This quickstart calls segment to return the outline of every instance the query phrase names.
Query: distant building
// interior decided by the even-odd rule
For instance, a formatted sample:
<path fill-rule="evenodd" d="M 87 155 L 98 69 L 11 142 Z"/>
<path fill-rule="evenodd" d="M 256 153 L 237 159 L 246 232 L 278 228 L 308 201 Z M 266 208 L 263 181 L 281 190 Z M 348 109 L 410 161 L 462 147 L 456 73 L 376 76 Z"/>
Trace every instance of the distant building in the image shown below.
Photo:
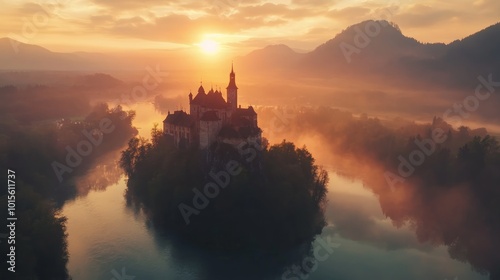
<path fill-rule="evenodd" d="M 219 89 L 213 90 L 213 87 L 207 94 L 202 86 L 199 87 L 197 94 L 193 99 L 193 93 L 189 93 L 190 112 L 176 111 L 172 114 L 168 113 L 163 126 L 165 134 L 171 137 L 177 147 L 183 147 L 193 145 L 198 145 L 200 149 L 205 149 L 217 141 L 235 145 L 235 146 L 244 141 L 260 141 L 261 137 L 261 132 L 257 122 L 257 115 L 253 107 L 241 108 L 238 104 L 238 88 L 236 85 L 236 77 L 233 66 L 230 75 L 230 80 L 226 90 L 227 101 L 223 98 L 222 93 Z"/>
<path fill-rule="evenodd" d="M 190 115 L 183 111 L 176 111 L 172 114 L 169 113 L 167 117 L 164 121 L 163 130 L 164 128 L 164 133 L 173 137 L 174 142 L 177 147 L 190 145 L 194 141 L 194 137 L 193 132 L 195 127 L 194 122 Z"/>

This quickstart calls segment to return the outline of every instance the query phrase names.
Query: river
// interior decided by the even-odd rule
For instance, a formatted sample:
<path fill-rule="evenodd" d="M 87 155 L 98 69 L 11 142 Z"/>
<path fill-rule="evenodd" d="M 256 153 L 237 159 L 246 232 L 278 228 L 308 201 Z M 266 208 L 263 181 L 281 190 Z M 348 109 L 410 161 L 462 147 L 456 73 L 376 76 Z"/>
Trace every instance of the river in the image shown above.
<path fill-rule="evenodd" d="M 330 224 L 320 238 L 329 240 L 336 245 L 324 258 L 311 268 L 309 274 L 300 278 L 281 274 L 291 268 L 277 268 L 282 272 L 271 275 L 263 273 L 260 277 L 261 266 L 247 259 L 229 258 L 223 255 L 215 255 L 175 241 L 158 233 L 150 226 L 142 213 L 127 206 L 124 197 L 126 186 L 126 179 L 122 174 L 117 182 L 113 182 L 101 189 L 90 191 L 65 204 L 62 209 L 62 214 L 68 218 L 67 226 L 69 258 L 68 269 L 74 280 L 147 280 L 164 279 L 223 280 L 222 275 L 228 279 L 242 279 L 254 274 L 253 279 L 309 279 L 313 280 L 334 279 L 345 280 L 378 279 L 466 279 L 475 280 L 488 278 L 473 271 L 468 263 L 455 260 L 450 257 L 445 246 L 432 246 L 418 241 L 414 231 L 409 226 L 397 227 L 382 212 L 378 198 L 360 180 L 347 178 L 339 174 L 333 169 L 328 169 L 330 177 L 328 200 L 327 219 Z M 152 123 L 162 121 L 160 114 L 151 113 L 151 104 L 142 104 L 132 108 L 138 112 L 135 124 L 139 127 L 141 136 L 147 136 Z M 316 241 L 315 247 L 322 245 Z"/>

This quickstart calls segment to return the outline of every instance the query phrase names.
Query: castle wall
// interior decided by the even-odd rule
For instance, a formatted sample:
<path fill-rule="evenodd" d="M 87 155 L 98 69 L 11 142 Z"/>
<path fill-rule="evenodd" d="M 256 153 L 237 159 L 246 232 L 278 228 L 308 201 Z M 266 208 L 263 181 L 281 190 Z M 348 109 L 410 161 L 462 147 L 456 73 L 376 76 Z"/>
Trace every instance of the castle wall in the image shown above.
<path fill-rule="evenodd" d="M 227 92 L 227 101 L 231 109 L 235 110 L 236 109 L 238 105 L 237 96 L 237 89 L 228 89 Z"/>
<path fill-rule="evenodd" d="M 222 127 L 222 121 L 220 120 L 218 121 L 200 121 L 200 128 L 199 137 L 200 141 L 199 146 L 200 144 L 200 149 L 203 149 L 208 147 L 213 143 L 216 141 L 218 133 L 219 133 Z"/>
<path fill-rule="evenodd" d="M 193 131 L 188 127 L 178 126 L 166 123 L 164 123 L 164 133 L 173 137 L 175 145 L 178 147 L 180 142 L 183 141 L 187 143 L 187 144 L 191 144 L 193 141 Z"/>

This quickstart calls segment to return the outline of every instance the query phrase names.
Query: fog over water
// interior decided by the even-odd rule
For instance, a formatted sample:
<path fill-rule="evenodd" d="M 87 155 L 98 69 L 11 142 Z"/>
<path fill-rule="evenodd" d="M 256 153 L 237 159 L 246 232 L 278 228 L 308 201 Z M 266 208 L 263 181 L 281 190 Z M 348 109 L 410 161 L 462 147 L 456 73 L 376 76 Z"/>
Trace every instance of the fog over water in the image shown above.
<path fill-rule="evenodd" d="M 0 279 L 147 280 L 164 279 L 209 280 L 324 280 L 407 279 L 500 280 L 500 29 L 498 0 L 456 1 L 451 5 L 442 1 L 391 3 L 384 1 L 229 1 L 122 1 L 82 0 L 56 4 L 7 0 L 2 2 L 0 37 L 0 163 L 9 186 L 0 189 L 0 203 L 10 210 L 0 212 L 0 218 L 9 222 L 9 242 L 0 242 Z"/>
<path fill-rule="evenodd" d="M 222 254 L 212 254 L 175 240 L 156 231 L 148 222 L 143 213 L 127 206 L 124 197 L 126 178 L 117 174 L 106 173 L 106 177 L 118 178 L 118 181 L 108 180 L 109 184 L 98 190 L 89 192 L 64 205 L 62 214 L 68 217 L 67 229 L 70 258 L 68 267 L 73 279 L 112 279 L 114 271 L 120 274 L 124 268 L 126 273 L 139 279 L 223 279 L 231 274 L 233 279 L 244 279 L 249 275 L 258 279 L 282 279 L 282 274 L 267 268 L 255 266 L 251 259 L 229 257 Z M 335 156 L 317 152 L 323 146 L 315 142 L 315 137 L 302 137 L 297 143 L 307 145 L 320 164 L 328 169 L 330 177 L 327 212 L 328 227 L 323 232 L 323 238 L 331 237 L 338 246 L 331 255 L 312 272 L 309 279 L 366 279 L 374 277 L 378 279 L 455 279 L 488 279 L 473 271 L 468 263 L 450 259 L 446 246 L 419 241 L 412 225 L 395 226 L 394 222 L 383 213 L 378 196 L 356 174 L 360 169 L 335 166 Z M 134 123 L 138 128 L 141 136 L 147 137 L 153 122 L 160 122 L 164 116 L 154 110 L 151 103 L 141 103 L 129 109 L 137 110 L 137 117 Z M 103 164 L 110 166 L 120 156 L 116 153 Z M 286 267 L 277 270 L 285 273 Z"/>

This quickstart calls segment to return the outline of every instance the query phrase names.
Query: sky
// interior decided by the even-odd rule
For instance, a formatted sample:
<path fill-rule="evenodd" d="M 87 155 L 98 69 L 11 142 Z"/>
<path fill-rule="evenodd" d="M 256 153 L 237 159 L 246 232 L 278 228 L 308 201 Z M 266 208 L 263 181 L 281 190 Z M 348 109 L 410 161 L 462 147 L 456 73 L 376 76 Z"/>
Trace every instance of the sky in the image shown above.
<path fill-rule="evenodd" d="M 311 50 L 330 39 L 350 25 L 369 19 L 386 19 L 399 25 L 403 33 L 422 42 L 442 42 L 447 43 L 463 38 L 499 21 L 500 0 L 455 0 L 451 1 L 433 0 L 386 0 L 361 1 L 357 0 L 282 0 L 272 1 L 250 0 L 57 0 L 36 1 L 22 0 L 0 0 L 0 37 L 9 37 L 26 43 L 39 45 L 61 52 L 130 49 L 173 49 L 197 46 L 208 46 L 207 52 L 216 45 L 222 50 L 243 52 L 273 44 L 286 44 L 297 50 Z"/>

